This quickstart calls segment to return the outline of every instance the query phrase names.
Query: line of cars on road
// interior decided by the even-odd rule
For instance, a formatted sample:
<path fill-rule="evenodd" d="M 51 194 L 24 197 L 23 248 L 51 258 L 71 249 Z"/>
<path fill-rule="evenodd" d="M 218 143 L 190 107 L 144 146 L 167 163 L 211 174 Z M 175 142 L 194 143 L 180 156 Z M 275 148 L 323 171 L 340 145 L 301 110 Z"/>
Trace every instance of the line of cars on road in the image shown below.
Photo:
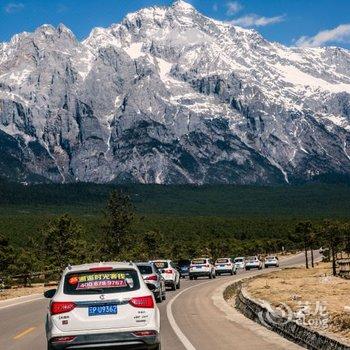
<path fill-rule="evenodd" d="M 47 350 L 86 349 L 140 349 L 157 350 L 161 349 L 160 336 L 160 315 L 156 302 L 161 302 L 166 299 L 166 287 L 175 290 L 180 288 L 182 278 L 188 276 L 191 281 L 200 277 L 207 277 L 211 279 L 222 274 L 235 275 L 238 269 L 262 268 L 261 262 L 257 257 L 246 259 L 242 258 L 220 258 L 214 262 L 209 258 L 203 258 L 181 261 L 176 266 L 172 260 L 156 260 L 148 262 L 104 262 L 72 266 L 68 266 L 64 271 L 57 288 L 45 292 L 45 297 L 51 299 L 46 321 Z M 265 267 L 278 266 L 278 260 L 275 256 L 265 260 Z"/>
<path fill-rule="evenodd" d="M 245 259 L 241 262 L 244 267 L 247 271 L 251 269 L 257 269 L 261 270 L 264 266 L 265 268 L 274 267 L 279 267 L 279 261 L 278 257 L 273 255 L 274 256 L 267 256 L 264 260 L 264 261 L 257 256 L 252 256 Z"/>
<path fill-rule="evenodd" d="M 177 269 L 179 270 L 181 278 L 189 277 L 191 280 L 203 276 L 213 278 L 222 274 L 228 274 L 235 275 L 239 269 L 251 270 L 249 269 L 259 269 L 271 267 L 279 267 L 279 260 L 277 256 L 271 255 L 262 260 L 257 256 L 246 257 L 226 258 L 220 258 L 215 261 L 215 263 L 209 258 L 204 258 L 189 260 L 181 260 L 178 262 Z"/>

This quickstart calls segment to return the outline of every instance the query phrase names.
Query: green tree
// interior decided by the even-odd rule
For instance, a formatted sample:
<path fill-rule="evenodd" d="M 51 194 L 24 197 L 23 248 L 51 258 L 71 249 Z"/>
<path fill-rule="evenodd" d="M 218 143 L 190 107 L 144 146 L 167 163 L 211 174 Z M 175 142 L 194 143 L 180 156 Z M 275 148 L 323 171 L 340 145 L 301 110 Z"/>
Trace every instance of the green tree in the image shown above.
<path fill-rule="evenodd" d="M 132 226 L 135 216 L 134 207 L 129 197 L 121 192 L 122 191 L 115 190 L 110 195 L 104 214 L 104 222 L 102 226 L 102 238 L 103 240 L 101 250 L 104 258 L 109 259 L 121 259 L 123 256 L 128 255 L 128 252 L 132 247 L 134 235 L 132 231 Z"/>
<path fill-rule="evenodd" d="M 149 231 L 145 233 L 142 237 L 143 243 L 149 255 L 149 259 L 152 259 L 161 258 L 163 253 L 164 253 L 164 239 L 162 234 L 157 230 L 153 231 Z"/>
<path fill-rule="evenodd" d="M 308 253 L 308 249 L 310 245 L 310 237 L 313 231 L 313 227 L 311 222 L 309 221 L 305 221 L 307 222 L 301 222 L 296 225 L 295 230 L 295 239 L 303 242 L 304 251 L 305 255 L 305 264 L 307 269 L 309 268 Z"/>
<path fill-rule="evenodd" d="M 344 252 L 346 252 L 349 256 L 350 254 L 350 224 L 348 223 L 344 225 Z"/>
<path fill-rule="evenodd" d="M 56 268 L 63 269 L 69 264 L 80 264 L 86 262 L 91 256 L 91 252 L 95 247 L 88 248 L 88 244 L 83 238 L 86 234 L 85 232 L 78 222 L 68 215 L 66 214 L 48 222 L 48 224 L 42 229 L 43 239 L 43 254 L 44 264 L 48 269 Z"/>
<path fill-rule="evenodd" d="M 343 236 L 342 225 L 338 222 L 332 222 L 327 220 L 323 224 L 320 232 L 323 243 L 329 248 L 330 255 L 332 263 L 332 272 L 335 277 L 336 275 L 336 259 L 337 253 L 341 250 L 341 246 L 343 242 Z"/>
<path fill-rule="evenodd" d="M 11 271 L 13 275 L 19 275 L 21 276 L 19 280 L 22 281 L 24 286 L 30 286 L 33 272 L 38 272 L 38 260 L 36 255 L 32 251 L 28 249 L 20 248 L 16 253 L 16 257 L 14 261 L 13 265 L 11 265 Z"/>
<path fill-rule="evenodd" d="M 10 245 L 9 240 L 5 237 L 1 235 L 0 236 L 0 278 L 2 278 L 6 277 L 9 273 L 9 268 L 12 263 L 13 263 L 14 257 L 14 253 L 13 249 Z"/>
<path fill-rule="evenodd" d="M 313 229 L 310 233 L 308 239 L 308 241 L 311 253 L 311 265 L 313 269 L 314 267 L 314 250 L 318 248 L 319 248 L 319 237 L 317 232 L 313 227 Z"/>

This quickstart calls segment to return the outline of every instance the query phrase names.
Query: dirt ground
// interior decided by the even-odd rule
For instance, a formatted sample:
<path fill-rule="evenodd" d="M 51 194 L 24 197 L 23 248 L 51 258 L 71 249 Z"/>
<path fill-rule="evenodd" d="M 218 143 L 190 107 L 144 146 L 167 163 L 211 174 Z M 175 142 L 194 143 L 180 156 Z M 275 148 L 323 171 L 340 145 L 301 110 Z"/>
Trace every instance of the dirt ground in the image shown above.
<path fill-rule="evenodd" d="M 15 287 L 10 289 L 6 289 L 2 292 L 0 292 L 0 301 L 3 300 L 34 294 L 41 294 L 45 291 L 49 289 L 55 288 L 54 286 L 48 287 L 46 287 L 42 284 L 33 284 L 33 286 L 31 287 Z"/>
<path fill-rule="evenodd" d="M 342 338 L 348 343 L 350 340 L 350 280 L 345 280 L 338 277 L 331 276 L 331 270 L 329 264 L 323 263 L 317 263 L 314 269 L 296 268 L 291 268 L 271 273 L 265 276 L 261 276 L 253 279 L 247 284 L 247 291 L 256 299 L 265 300 L 275 307 L 281 306 L 281 302 L 287 304 L 292 310 L 296 318 L 305 316 L 306 323 L 305 325 L 327 334 Z"/>

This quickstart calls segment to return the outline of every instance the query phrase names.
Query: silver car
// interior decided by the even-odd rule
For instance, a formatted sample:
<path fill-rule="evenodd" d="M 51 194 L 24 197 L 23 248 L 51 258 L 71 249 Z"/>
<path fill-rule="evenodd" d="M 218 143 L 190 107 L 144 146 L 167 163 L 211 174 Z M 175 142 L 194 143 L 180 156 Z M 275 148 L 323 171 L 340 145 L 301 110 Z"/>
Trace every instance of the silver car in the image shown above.
<path fill-rule="evenodd" d="M 248 271 L 248 270 L 256 268 L 260 270 L 262 269 L 263 265 L 262 261 L 260 260 L 258 256 L 251 256 L 246 259 L 245 269 Z"/>
<path fill-rule="evenodd" d="M 273 267 L 279 267 L 279 260 L 277 256 L 268 256 L 265 260 L 264 266 L 266 267 L 264 268 Z"/>
<path fill-rule="evenodd" d="M 142 276 L 144 281 L 153 293 L 157 302 L 160 303 L 166 299 L 166 290 L 165 281 L 163 277 L 158 269 L 154 263 L 142 262 L 136 264 Z"/>
<path fill-rule="evenodd" d="M 245 258 L 243 257 L 237 257 L 234 259 L 234 263 L 237 269 L 244 269 L 245 267 Z"/>

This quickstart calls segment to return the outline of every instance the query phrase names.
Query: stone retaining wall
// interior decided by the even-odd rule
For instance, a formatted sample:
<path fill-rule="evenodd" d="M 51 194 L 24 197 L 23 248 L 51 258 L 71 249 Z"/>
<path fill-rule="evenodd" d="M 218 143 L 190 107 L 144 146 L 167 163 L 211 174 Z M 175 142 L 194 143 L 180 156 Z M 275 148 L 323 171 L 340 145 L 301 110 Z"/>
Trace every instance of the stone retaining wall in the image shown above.
<path fill-rule="evenodd" d="M 280 317 L 280 322 L 276 323 L 271 320 L 269 311 L 261 304 L 249 297 L 248 293 L 245 290 L 241 283 L 237 283 L 237 293 L 235 307 L 247 317 L 288 339 L 308 349 L 317 350 L 349 350 L 350 347 L 326 336 L 302 326 L 293 321 L 289 321 L 285 318 Z"/>
<path fill-rule="evenodd" d="M 337 261 L 337 263 L 339 267 L 339 273 L 338 271 L 339 276 L 346 279 L 350 279 L 350 258 L 346 259 L 342 259 Z"/>

